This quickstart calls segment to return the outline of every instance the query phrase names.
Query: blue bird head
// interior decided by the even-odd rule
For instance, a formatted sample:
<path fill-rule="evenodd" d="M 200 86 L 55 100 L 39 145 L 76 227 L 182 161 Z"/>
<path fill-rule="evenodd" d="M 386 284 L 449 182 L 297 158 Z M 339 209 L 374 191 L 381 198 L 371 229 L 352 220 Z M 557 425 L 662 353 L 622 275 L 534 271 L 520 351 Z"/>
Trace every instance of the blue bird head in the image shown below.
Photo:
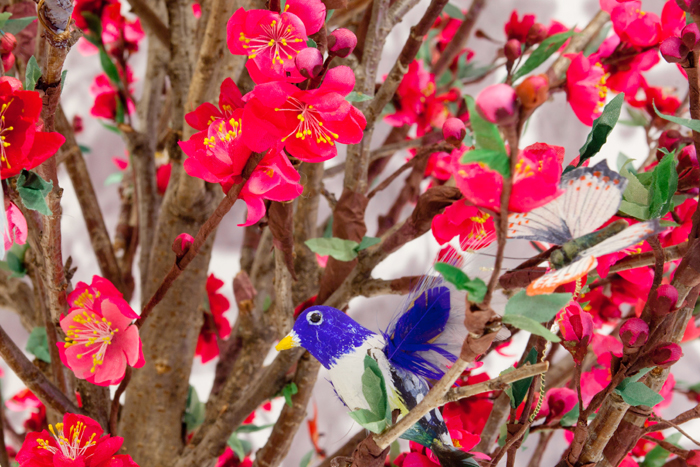
<path fill-rule="evenodd" d="M 375 334 L 359 324 L 340 310 L 326 306 L 315 306 L 309 308 L 300 314 L 295 323 L 292 330 L 286 337 L 282 339 L 276 347 L 278 351 L 301 346 L 311 353 L 323 366 L 330 369 L 342 356 L 352 352 L 369 338 Z"/>

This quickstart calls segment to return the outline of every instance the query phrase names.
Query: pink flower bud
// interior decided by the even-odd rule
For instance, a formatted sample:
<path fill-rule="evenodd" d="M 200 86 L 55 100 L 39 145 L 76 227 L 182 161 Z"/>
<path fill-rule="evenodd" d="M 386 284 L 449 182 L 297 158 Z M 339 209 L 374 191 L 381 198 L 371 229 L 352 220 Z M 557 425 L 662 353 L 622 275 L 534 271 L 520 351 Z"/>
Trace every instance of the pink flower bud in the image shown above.
<path fill-rule="evenodd" d="M 644 320 L 637 318 L 632 318 L 628 320 L 621 326 L 619 334 L 623 345 L 628 348 L 638 348 L 643 346 L 647 341 L 649 334 L 649 326 Z"/>
<path fill-rule="evenodd" d="M 663 317 L 672 311 L 675 307 L 678 300 L 678 292 L 675 287 L 669 284 L 663 284 L 658 287 L 652 299 L 651 308 L 653 314 L 657 317 Z"/>
<path fill-rule="evenodd" d="M 481 117 L 494 124 L 503 125 L 514 123 L 518 117 L 517 108 L 517 96 L 515 90 L 510 86 L 506 84 L 495 84 L 487 87 L 479 93 L 476 99 L 476 108 Z"/>
<path fill-rule="evenodd" d="M 698 163 L 696 152 L 694 145 L 692 144 L 684 147 L 678 156 L 678 164 L 676 168 L 679 177 L 677 191 L 681 193 L 696 195 L 698 194 L 698 183 L 700 183 L 700 167 Z"/>
<path fill-rule="evenodd" d="M 6 72 L 12 68 L 14 66 L 15 62 L 15 57 L 13 53 L 7 53 L 9 54 L 2 55 L 2 64 L 5 71 Z"/>
<path fill-rule="evenodd" d="M 318 76 L 321 72 L 323 68 L 323 54 L 317 49 L 312 47 L 308 47 L 303 49 L 296 55 L 295 62 L 297 68 L 301 74 L 303 76 L 307 78 L 313 78 Z"/>
<path fill-rule="evenodd" d="M 679 37 L 669 37 L 660 44 L 659 50 L 666 61 L 670 63 L 681 63 L 686 61 L 688 56 L 689 50 L 681 40 Z"/>
<path fill-rule="evenodd" d="M 9 83 L 13 91 L 17 91 L 22 90 L 22 86 L 23 86 L 21 81 L 13 77 L 7 76 L 3 76 L 1 77 L 0 78 L 0 83 L 5 82 Z"/>
<path fill-rule="evenodd" d="M 676 0 L 677 5 L 684 11 L 688 13 L 695 14 L 695 15 L 700 14 L 700 0 Z"/>
<path fill-rule="evenodd" d="M 10 33 L 5 33 L 0 40 L 0 54 L 6 54 L 11 52 L 15 49 L 17 45 L 17 41 L 14 35 Z"/>
<path fill-rule="evenodd" d="M 504 54 L 507 60 L 512 63 L 521 56 L 522 50 L 521 43 L 516 39 L 511 39 L 506 42 L 504 49 Z"/>
<path fill-rule="evenodd" d="M 581 363 L 587 352 L 588 345 L 593 335 L 593 321 L 591 315 L 583 310 L 577 302 L 573 302 L 562 311 L 559 315 L 559 324 L 561 333 L 563 337 L 563 346 L 570 352 L 577 363 Z"/>
<path fill-rule="evenodd" d="M 452 117 L 447 119 L 443 125 L 442 129 L 443 135 L 446 141 L 450 144 L 456 147 L 460 147 L 463 140 L 466 135 L 466 129 L 465 125 L 463 121 L 457 118 Z"/>
<path fill-rule="evenodd" d="M 690 450 L 686 458 L 686 463 L 690 466 L 700 466 L 700 450 Z"/>
<path fill-rule="evenodd" d="M 700 31 L 697 24 L 691 23 L 684 27 L 681 33 L 681 39 L 684 45 L 691 51 L 696 50 L 700 47 Z"/>
<path fill-rule="evenodd" d="M 516 93 L 523 108 L 527 110 L 531 110 L 543 104 L 549 98 L 549 82 L 547 77 L 545 74 L 528 76 L 521 84 L 516 87 Z"/>
<path fill-rule="evenodd" d="M 531 45 L 540 43 L 547 38 L 548 31 L 547 27 L 540 23 L 534 23 L 528 31 L 527 36 L 526 43 Z"/>
<path fill-rule="evenodd" d="M 329 52 L 342 58 L 346 57 L 352 53 L 357 44 L 357 36 L 351 31 L 344 28 L 338 28 L 331 33 L 328 37 L 328 44 Z"/>
<path fill-rule="evenodd" d="M 80 133 L 84 130 L 83 120 L 81 116 L 76 114 L 73 118 L 72 123 L 73 129 L 76 134 Z"/>
<path fill-rule="evenodd" d="M 178 235 L 173 243 L 172 248 L 176 255 L 178 262 L 186 254 L 194 242 L 194 238 L 189 234 L 183 233 Z"/>
<path fill-rule="evenodd" d="M 680 132 L 676 130 L 668 130 L 661 133 L 658 140 L 658 147 L 659 149 L 663 148 L 670 152 L 677 148 L 679 143 L 683 138 Z M 661 150 L 657 150 L 656 154 L 657 160 L 661 160 L 665 155 Z"/>
<path fill-rule="evenodd" d="M 657 366 L 664 368 L 668 368 L 680 359 L 683 355 L 680 345 L 673 343 L 664 343 L 657 345 L 651 353 L 650 358 L 652 363 Z"/>

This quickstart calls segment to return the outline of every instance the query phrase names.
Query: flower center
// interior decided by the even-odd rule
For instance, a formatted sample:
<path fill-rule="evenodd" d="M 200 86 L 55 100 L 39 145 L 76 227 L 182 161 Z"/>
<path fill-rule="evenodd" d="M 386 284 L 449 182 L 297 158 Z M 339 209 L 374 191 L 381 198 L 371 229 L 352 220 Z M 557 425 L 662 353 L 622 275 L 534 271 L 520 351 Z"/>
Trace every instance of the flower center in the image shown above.
<path fill-rule="evenodd" d="M 57 423 L 55 428 L 49 424 L 49 430 L 59 446 L 58 449 L 50 445 L 48 440 L 36 439 L 41 448 L 49 451 L 54 454 L 60 449 L 63 455 L 73 460 L 83 455 L 88 448 L 96 444 L 94 440 L 95 434 L 94 432 L 81 448 L 81 443 L 86 427 L 82 422 L 78 422 L 71 427 L 68 436 L 65 436 L 64 427 L 64 423 Z"/>
<path fill-rule="evenodd" d="M 241 118 L 237 120 L 232 118 L 227 121 L 220 119 L 217 126 L 216 121 L 213 126 L 210 126 L 209 134 L 212 136 L 205 137 L 204 144 L 210 149 L 214 149 L 218 143 L 229 143 L 242 134 L 242 123 Z"/>
<path fill-rule="evenodd" d="M 338 138 L 337 134 L 323 127 L 323 123 L 320 119 L 320 114 L 314 109 L 313 105 L 306 104 L 293 97 L 289 97 L 286 103 L 291 107 L 279 108 L 275 108 L 275 111 L 282 111 L 295 112 L 299 121 L 295 129 L 282 139 L 283 143 L 288 138 L 293 135 L 301 140 L 305 140 L 307 136 L 311 136 L 315 137 L 317 143 L 327 143 L 333 145 L 334 140 Z"/>
<path fill-rule="evenodd" d="M 294 49 L 290 44 L 302 42 L 302 39 L 294 35 L 295 29 L 291 26 L 285 26 L 281 20 L 273 20 L 269 25 L 261 25 L 262 33 L 256 37 L 247 37 L 242 31 L 238 39 L 246 44 L 242 45 L 244 49 L 250 49 L 247 56 L 252 59 L 259 54 L 270 51 L 273 66 L 278 60 L 279 64 L 284 64 L 284 57 L 290 60 L 294 59 L 292 54 L 298 54 L 299 50 Z"/>
<path fill-rule="evenodd" d="M 82 314 L 76 315 L 73 319 L 75 325 L 70 325 L 67 334 L 65 347 L 83 344 L 86 348 L 85 352 L 77 355 L 78 359 L 88 355 L 92 356 L 93 365 L 90 372 L 95 372 L 97 366 L 103 363 L 106 350 L 111 343 L 114 335 L 120 329 L 111 329 L 111 323 L 105 317 L 100 318 L 94 313 L 90 314 L 85 310 Z"/>
<path fill-rule="evenodd" d="M 13 126 L 6 126 L 5 119 L 5 114 L 10 105 L 14 99 L 11 99 L 8 103 L 4 103 L 0 108 L 0 163 L 5 163 L 8 169 L 12 167 L 11 166 L 7 157 L 5 148 L 10 146 L 10 142 L 6 142 L 7 133 L 13 130 Z"/>

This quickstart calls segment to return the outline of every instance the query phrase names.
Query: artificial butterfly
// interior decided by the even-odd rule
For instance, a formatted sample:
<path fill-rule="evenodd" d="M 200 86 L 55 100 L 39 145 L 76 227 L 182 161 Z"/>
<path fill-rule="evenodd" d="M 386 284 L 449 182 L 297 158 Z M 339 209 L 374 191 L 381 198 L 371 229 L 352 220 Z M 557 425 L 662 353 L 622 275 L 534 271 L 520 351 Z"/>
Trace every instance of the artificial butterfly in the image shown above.
<path fill-rule="evenodd" d="M 559 286 L 581 278 L 597 265 L 597 257 L 623 250 L 642 241 L 646 238 L 664 230 L 656 219 L 628 226 L 627 221 L 619 220 L 598 231 L 599 227 L 617 213 L 627 184 L 627 179 L 611 170 L 604 160 L 593 167 L 584 167 L 572 170 L 561 177 L 560 188 L 565 192 L 552 201 L 527 213 L 514 213 L 509 215 L 508 237 L 546 242 L 562 246 L 550 255 L 550 265 L 553 270 L 532 282 L 527 288 L 527 295 L 551 294 Z"/>

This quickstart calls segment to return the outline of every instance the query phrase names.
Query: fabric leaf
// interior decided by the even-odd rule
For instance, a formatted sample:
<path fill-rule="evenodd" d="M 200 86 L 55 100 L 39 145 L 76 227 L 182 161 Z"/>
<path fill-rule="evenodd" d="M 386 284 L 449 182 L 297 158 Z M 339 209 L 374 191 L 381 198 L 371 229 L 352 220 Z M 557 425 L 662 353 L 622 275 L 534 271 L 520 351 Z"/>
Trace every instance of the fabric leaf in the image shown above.
<path fill-rule="evenodd" d="M 463 290 L 469 292 L 469 300 L 475 303 L 479 303 L 483 300 L 487 290 L 487 286 L 482 279 L 478 278 L 471 279 L 460 269 L 447 263 L 439 262 L 434 265 L 435 270 L 441 274 L 444 280 L 454 285 L 457 290 Z"/>
<path fill-rule="evenodd" d="M 512 74 L 512 83 L 534 70 L 547 60 L 552 55 L 573 35 L 575 31 L 573 29 L 566 32 L 559 33 L 545 39 L 529 56 L 523 65 Z"/>
<path fill-rule="evenodd" d="M 351 261 L 357 257 L 357 249 L 360 244 L 355 241 L 337 238 L 333 237 L 334 238 L 315 238 L 307 240 L 305 243 L 313 252 L 323 256 L 329 255 L 339 261 Z"/>
<path fill-rule="evenodd" d="M 549 321 L 554 318 L 559 311 L 571 301 L 572 297 L 572 293 L 556 293 L 545 295 L 528 296 L 524 290 L 516 294 L 507 302 L 504 315 L 512 316 L 517 315 L 523 316 L 533 320 L 540 324 Z"/>
<path fill-rule="evenodd" d="M 469 96 L 465 96 L 465 101 L 467 105 L 469 112 L 471 124 L 475 137 L 476 149 L 487 149 L 505 154 L 506 152 L 505 145 L 499 131 L 497 126 L 481 118 L 476 110 L 474 97 Z"/>
<path fill-rule="evenodd" d="M 676 169 L 675 159 L 673 153 L 667 153 L 655 168 L 653 172 L 651 184 L 648 191 L 649 199 L 649 214 L 650 218 L 654 218 L 661 217 L 668 213 L 673 207 L 673 202 L 672 198 L 676 191 L 678 184 L 678 175 Z"/>
<path fill-rule="evenodd" d="M 29 209 L 37 211 L 46 216 L 53 215 L 47 204 L 45 198 L 53 187 L 53 183 L 45 181 L 36 173 L 23 169 L 17 180 L 17 190 L 24 205 Z"/>
<path fill-rule="evenodd" d="M 483 163 L 489 166 L 493 170 L 498 172 L 505 177 L 510 176 L 510 160 L 505 151 L 492 150 L 488 149 L 476 149 L 466 152 L 460 161 L 461 164 L 478 163 Z"/>
<path fill-rule="evenodd" d="M 656 106 L 654 101 L 653 105 L 656 115 L 663 119 L 680 125 L 690 129 L 697 132 L 700 132 L 700 120 L 682 118 L 664 114 L 659 111 Z"/>
<path fill-rule="evenodd" d="M 552 342 L 560 342 L 560 338 L 536 321 L 525 316 L 515 315 L 504 315 L 502 319 L 503 323 L 509 324 L 520 329 L 542 337 Z"/>
<path fill-rule="evenodd" d="M 638 406 L 642 405 L 652 407 L 664 400 L 664 399 L 660 394 L 646 386 L 644 383 L 638 382 L 630 382 L 621 390 L 619 386 L 614 391 L 623 398 L 624 402 L 632 406 Z"/>
<path fill-rule="evenodd" d="M 625 96 L 625 93 L 620 93 L 605 106 L 601 115 L 595 119 L 586 141 L 579 151 L 580 157 L 577 167 L 579 167 L 586 161 L 598 153 L 606 141 L 618 121 Z"/>
<path fill-rule="evenodd" d="M 25 74 L 24 89 L 28 91 L 34 91 L 37 83 L 42 74 L 41 70 L 35 57 L 33 55 L 27 63 Z"/>

